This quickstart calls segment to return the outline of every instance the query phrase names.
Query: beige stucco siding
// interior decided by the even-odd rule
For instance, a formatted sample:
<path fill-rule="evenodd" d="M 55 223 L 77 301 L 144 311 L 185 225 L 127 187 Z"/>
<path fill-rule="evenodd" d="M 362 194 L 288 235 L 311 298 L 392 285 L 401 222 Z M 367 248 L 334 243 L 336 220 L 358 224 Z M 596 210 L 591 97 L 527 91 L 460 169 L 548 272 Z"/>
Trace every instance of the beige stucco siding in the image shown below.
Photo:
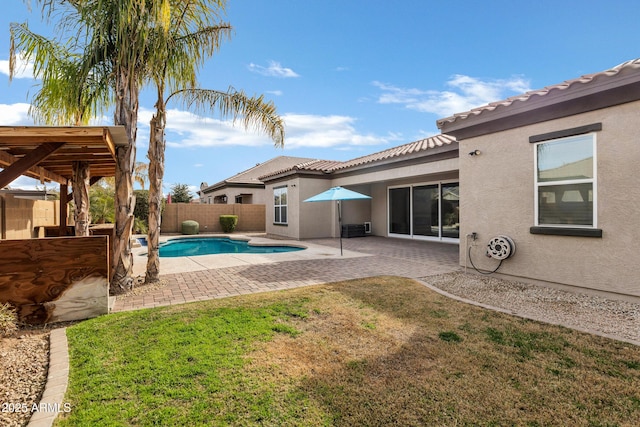
<path fill-rule="evenodd" d="M 265 189 L 266 195 L 266 227 L 267 233 L 294 239 L 317 238 L 331 236 L 333 224 L 332 219 L 337 218 L 333 204 L 328 202 L 304 203 L 303 200 L 329 189 L 331 185 L 331 180 L 299 177 L 267 184 Z M 273 189 L 287 185 L 288 207 L 287 225 L 274 224 L 274 210 Z"/>
<path fill-rule="evenodd" d="M 498 262 L 484 256 L 486 242 L 494 235 L 506 234 L 515 240 L 517 248 L 515 256 L 505 261 L 499 271 L 508 275 L 605 291 L 640 296 L 640 241 L 637 237 L 640 226 L 640 190 L 638 175 L 638 160 L 640 156 L 640 101 L 619 106 L 460 141 L 461 265 L 466 259 L 465 235 L 475 231 L 479 238 L 472 250 L 472 259 L 477 266 L 487 269 L 494 269 Z M 602 130 L 597 132 L 597 225 L 603 232 L 602 238 L 538 235 L 530 234 L 530 227 L 534 225 L 534 144 L 529 143 L 530 136 L 592 124 L 602 122 Z M 467 153 L 477 149 L 481 151 L 480 155 L 470 157 Z"/>
<path fill-rule="evenodd" d="M 400 166 L 392 164 L 377 170 L 370 170 L 366 168 L 361 171 L 337 174 L 331 179 L 320 177 L 299 176 L 266 183 L 266 210 L 267 216 L 266 227 L 267 233 L 295 239 L 338 237 L 337 204 L 329 202 L 303 203 L 304 200 L 335 186 L 342 186 L 354 191 L 371 196 L 371 200 L 349 200 L 342 203 L 343 224 L 361 224 L 371 222 L 373 235 L 387 236 L 387 187 L 398 185 L 412 185 L 420 183 L 432 183 L 458 180 L 458 157 L 430 161 L 427 157 L 423 163 Z M 288 222 L 286 226 L 273 224 L 273 188 L 288 186 Z"/>
<path fill-rule="evenodd" d="M 216 197 L 225 195 L 227 198 L 227 204 L 234 204 L 236 197 L 245 194 L 250 194 L 251 196 L 245 199 L 242 203 L 249 204 L 266 204 L 266 196 L 265 189 L 259 188 L 226 187 L 226 188 L 221 189 L 206 193 L 202 196 L 202 203 L 211 204 Z M 210 197 L 211 202 L 208 201 Z"/>

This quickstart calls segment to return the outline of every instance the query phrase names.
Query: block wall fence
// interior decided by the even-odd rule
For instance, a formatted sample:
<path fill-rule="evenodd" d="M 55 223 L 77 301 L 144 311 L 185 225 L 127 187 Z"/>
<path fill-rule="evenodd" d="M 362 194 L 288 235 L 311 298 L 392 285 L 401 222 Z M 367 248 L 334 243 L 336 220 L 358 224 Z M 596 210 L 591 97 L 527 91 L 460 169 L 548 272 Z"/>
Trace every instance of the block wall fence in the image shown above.
<path fill-rule="evenodd" d="M 179 203 L 167 204 L 162 216 L 161 233 L 181 233 L 181 222 L 187 220 L 193 220 L 199 223 L 201 233 L 210 232 L 223 232 L 218 219 L 220 215 L 238 215 L 237 232 L 265 232 L 265 205 L 251 204 L 218 204 L 206 205 Z M 59 225 L 59 201 L 46 201 L 15 198 L 11 195 L 0 196 L 0 239 L 26 239 L 38 237 L 44 237 L 44 230 L 40 229 L 40 236 L 36 235 L 39 227 Z M 73 225 L 73 212 L 70 208 L 68 223 Z"/>
<path fill-rule="evenodd" d="M 5 195 L 0 198 L 0 239 L 27 239 L 37 237 L 36 232 L 36 227 L 45 226 L 55 226 L 59 225 L 59 201 L 32 200 L 28 199 L 16 198 L 12 195 Z M 73 224 L 72 219 L 68 224 Z"/>
<path fill-rule="evenodd" d="M 257 204 L 199 204 L 173 203 L 166 205 L 162 216 L 161 233 L 181 233 L 181 222 L 188 220 L 192 220 L 199 223 L 199 229 L 200 233 L 212 232 L 223 232 L 219 220 L 220 215 L 238 215 L 238 223 L 236 227 L 236 231 L 243 232 L 264 232 L 266 228 L 265 223 L 265 205 Z"/>

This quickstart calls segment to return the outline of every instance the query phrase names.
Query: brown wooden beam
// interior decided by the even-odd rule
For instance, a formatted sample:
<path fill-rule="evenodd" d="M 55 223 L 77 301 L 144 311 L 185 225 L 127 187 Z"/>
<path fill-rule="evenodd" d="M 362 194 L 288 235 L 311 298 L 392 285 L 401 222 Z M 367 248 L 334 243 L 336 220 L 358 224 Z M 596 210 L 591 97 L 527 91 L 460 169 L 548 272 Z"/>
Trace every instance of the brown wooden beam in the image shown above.
<path fill-rule="evenodd" d="M 0 172 L 0 189 L 6 186 L 22 175 L 41 161 L 49 156 L 65 144 L 60 142 L 54 143 L 46 143 L 41 145 L 37 148 Z"/>
<path fill-rule="evenodd" d="M 18 126 L 8 127 L 0 127 L 0 142 L 8 142 L 14 145 L 25 145 L 25 143 L 36 143 L 38 144 L 50 142 L 62 142 L 77 143 L 86 141 L 90 143 L 103 142 L 104 138 L 103 127 L 42 127 Z"/>
<path fill-rule="evenodd" d="M 116 160 L 116 153 L 115 142 L 114 142 L 111 134 L 108 129 L 104 129 L 103 132 L 104 137 L 104 141 L 108 148 L 111 154 L 113 159 Z"/>
<path fill-rule="evenodd" d="M 38 180 L 43 181 L 53 181 L 61 184 L 63 183 L 67 183 L 67 178 L 39 166 L 33 166 L 27 170 L 24 174 L 25 175 Z M 4 151 L 0 150 L 0 165 L 4 168 L 10 166 L 21 159 Z"/>

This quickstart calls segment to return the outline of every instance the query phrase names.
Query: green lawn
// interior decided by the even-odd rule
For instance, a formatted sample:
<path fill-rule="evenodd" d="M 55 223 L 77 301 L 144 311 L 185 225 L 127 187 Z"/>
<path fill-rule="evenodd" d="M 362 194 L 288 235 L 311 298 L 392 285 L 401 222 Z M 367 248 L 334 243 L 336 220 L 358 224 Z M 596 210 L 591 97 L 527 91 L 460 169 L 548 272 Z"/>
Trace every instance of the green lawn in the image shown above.
<path fill-rule="evenodd" d="M 72 412 L 58 417 L 57 426 L 138 425 L 189 426 L 208 425 L 268 426 L 379 425 L 512 425 L 535 426 L 553 425 L 622 426 L 640 425 L 640 347 L 482 309 L 447 299 L 408 279 L 381 277 L 284 291 L 110 315 L 80 323 L 68 329 L 71 363 L 70 384 L 65 401 L 72 404 Z"/>

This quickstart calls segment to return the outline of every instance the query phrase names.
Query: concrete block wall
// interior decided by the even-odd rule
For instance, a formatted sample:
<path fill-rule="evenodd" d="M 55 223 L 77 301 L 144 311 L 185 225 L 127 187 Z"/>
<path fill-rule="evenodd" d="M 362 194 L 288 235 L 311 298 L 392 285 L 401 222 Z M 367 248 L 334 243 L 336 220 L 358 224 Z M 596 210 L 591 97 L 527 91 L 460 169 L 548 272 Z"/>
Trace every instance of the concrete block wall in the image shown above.
<path fill-rule="evenodd" d="M 12 195 L 3 195 L 0 208 L 1 239 L 27 239 L 35 237 L 35 227 L 42 226 L 54 226 L 59 224 L 59 201 L 32 200 L 28 199 L 16 198 Z"/>
<path fill-rule="evenodd" d="M 180 233 L 182 221 L 193 220 L 199 223 L 199 229 L 201 233 L 210 232 L 222 232 L 219 220 L 220 215 L 237 215 L 239 220 L 235 231 L 242 232 L 265 232 L 265 205 L 247 204 L 199 204 L 173 203 L 166 206 L 162 216 L 161 233 Z"/>

